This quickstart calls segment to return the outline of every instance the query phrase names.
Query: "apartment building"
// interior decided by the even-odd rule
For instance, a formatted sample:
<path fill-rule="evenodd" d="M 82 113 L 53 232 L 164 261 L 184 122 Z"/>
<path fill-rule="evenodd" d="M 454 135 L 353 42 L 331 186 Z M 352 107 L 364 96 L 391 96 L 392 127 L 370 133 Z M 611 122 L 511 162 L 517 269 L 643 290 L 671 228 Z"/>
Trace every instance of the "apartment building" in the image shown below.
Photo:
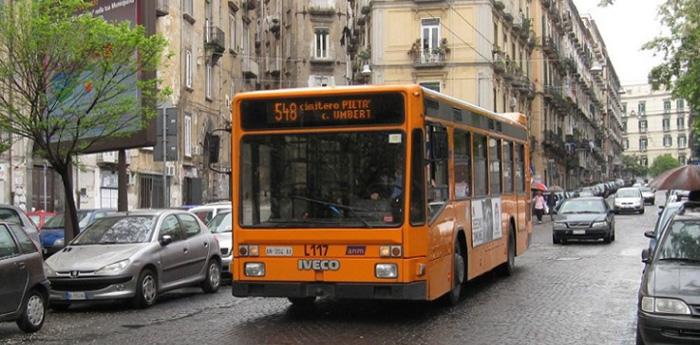
<path fill-rule="evenodd" d="M 674 98 L 668 90 L 653 90 L 651 85 L 646 84 L 624 85 L 625 92 L 622 97 L 624 138 L 623 140 L 624 154 L 636 157 L 641 165 L 650 167 L 657 156 L 669 154 L 678 159 L 681 164 L 685 164 L 691 157 L 691 138 L 692 126 L 691 109 L 685 100 Z"/>

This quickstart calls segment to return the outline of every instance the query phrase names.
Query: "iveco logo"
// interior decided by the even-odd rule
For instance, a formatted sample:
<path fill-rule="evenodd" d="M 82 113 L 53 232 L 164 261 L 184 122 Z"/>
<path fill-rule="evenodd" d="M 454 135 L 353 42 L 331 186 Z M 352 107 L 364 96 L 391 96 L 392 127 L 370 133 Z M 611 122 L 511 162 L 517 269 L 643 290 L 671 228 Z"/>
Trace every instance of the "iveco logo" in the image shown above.
<path fill-rule="evenodd" d="M 319 271 L 332 270 L 334 271 L 339 269 L 340 265 L 339 261 L 335 260 L 310 260 L 302 259 L 298 261 L 298 270 L 310 270 Z"/>

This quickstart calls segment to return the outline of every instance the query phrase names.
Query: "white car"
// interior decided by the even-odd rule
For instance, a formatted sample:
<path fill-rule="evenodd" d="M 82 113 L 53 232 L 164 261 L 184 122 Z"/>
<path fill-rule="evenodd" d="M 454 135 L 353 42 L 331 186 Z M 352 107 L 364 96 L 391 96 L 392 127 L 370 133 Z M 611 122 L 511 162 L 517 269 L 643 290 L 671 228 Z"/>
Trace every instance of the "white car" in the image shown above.
<path fill-rule="evenodd" d="M 232 275 L 229 267 L 232 261 L 232 214 L 230 210 L 220 210 L 219 212 L 207 225 L 210 231 L 218 240 L 221 253 L 222 267 L 221 274 L 223 278 L 231 279 Z"/>
<path fill-rule="evenodd" d="M 189 209 L 189 211 L 197 216 L 203 223 L 208 224 L 220 211 L 226 211 L 230 212 L 232 205 L 231 201 L 224 201 L 220 202 L 211 203 Z"/>
<path fill-rule="evenodd" d="M 644 202 L 653 205 L 655 204 L 655 193 L 651 188 L 647 187 L 641 187 L 640 190 L 644 199 Z"/>
<path fill-rule="evenodd" d="M 641 192 L 639 188 L 632 187 L 630 188 L 622 188 L 617 191 L 614 197 L 614 204 L 613 208 L 615 213 L 618 214 L 622 212 L 637 212 L 643 214 L 645 209 L 645 205 L 643 197 Z"/>

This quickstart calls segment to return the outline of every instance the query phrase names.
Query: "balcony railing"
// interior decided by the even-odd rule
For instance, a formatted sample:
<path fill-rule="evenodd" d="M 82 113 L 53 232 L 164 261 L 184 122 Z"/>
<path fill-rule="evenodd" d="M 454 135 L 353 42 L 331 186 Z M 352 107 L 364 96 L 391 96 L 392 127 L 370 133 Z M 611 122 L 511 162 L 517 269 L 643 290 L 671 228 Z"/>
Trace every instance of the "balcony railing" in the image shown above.
<path fill-rule="evenodd" d="M 419 54 L 415 54 L 413 63 L 415 67 L 419 68 L 422 67 L 441 67 L 445 65 L 445 54 L 441 52 L 431 51 L 425 50 Z"/>
<path fill-rule="evenodd" d="M 242 72 L 245 77 L 250 78 L 257 78 L 259 75 L 259 68 L 258 63 L 251 58 L 249 57 L 244 57 L 242 63 Z"/>
<path fill-rule="evenodd" d="M 206 28 L 205 37 L 205 44 L 208 49 L 212 49 L 216 53 L 222 54 L 225 50 L 225 35 L 224 31 L 219 28 L 215 26 L 210 26 Z"/>

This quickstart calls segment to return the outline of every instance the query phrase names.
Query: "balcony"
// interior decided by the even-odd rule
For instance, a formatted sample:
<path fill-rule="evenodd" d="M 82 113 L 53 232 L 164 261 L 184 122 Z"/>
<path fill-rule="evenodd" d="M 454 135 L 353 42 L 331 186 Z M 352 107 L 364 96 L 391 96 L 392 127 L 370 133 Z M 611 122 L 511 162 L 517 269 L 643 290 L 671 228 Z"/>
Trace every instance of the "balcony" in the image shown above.
<path fill-rule="evenodd" d="M 242 61 L 242 72 L 245 78 L 257 78 L 259 75 L 259 68 L 258 63 L 249 57 L 244 57 Z"/>
<path fill-rule="evenodd" d="M 157 0 L 156 3 L 156 14 L 158 17 L 168 15 L 169 13 L 169 0 Z"/>
<path fill-rule="evenodd" d="M 559 50 L 557 42 L 551 37 L 543 37 L 543 51 L 550 57 L 554 59 L 559 59 Z"/>
<path fill-rule="evenodd" d="M 502 53 L 496 53 L 494 57 L 493 66 L 494 72 L 497 74 L 501 74 L 505 72 L 507 67 L 506 60 L 503 55 Z"/>
<path fill-rule="evenodd" d="M 564 156 L 567 153 L 566 144 L 563 139 L 562 135 L 559 134 L 551 130 L 546 130 L 544 133 L 544 139 L 543 144 L 544 148 L 549 150 L 556 155 Z"/>
<path fill-rule="evenodd" d="M 441 52 L 429 51 L 425 51 L 420 54 L 414 56 L 413 64 L 415 68 L 421 68 L 442 67 L 446 65 L 445 58 L 445 54 Z"/>
<path fill-rule="evenodd" d="M 212 51 L 216 54 L 222 54 L 225 50 L 225 35 L 224 31 L 219 28 L 215 26 L 208 26 L 205 35 L 205 48 Z"/>
<path fill-rule="evenodd" d="M 106 152 L 98 153 L 96 156 L 96 163 L 99 165 L 114 165 L 118 163 L 118 160 L 117 151 L 108 151 L 110 152 Z"/>
<path fill-rule="evenodd" d="M 311 15 L 328 16 L 334 15 L 336 11 L 335 6 L 335 0 L 311 0 L 309 6 L 308 10 Z"/>

